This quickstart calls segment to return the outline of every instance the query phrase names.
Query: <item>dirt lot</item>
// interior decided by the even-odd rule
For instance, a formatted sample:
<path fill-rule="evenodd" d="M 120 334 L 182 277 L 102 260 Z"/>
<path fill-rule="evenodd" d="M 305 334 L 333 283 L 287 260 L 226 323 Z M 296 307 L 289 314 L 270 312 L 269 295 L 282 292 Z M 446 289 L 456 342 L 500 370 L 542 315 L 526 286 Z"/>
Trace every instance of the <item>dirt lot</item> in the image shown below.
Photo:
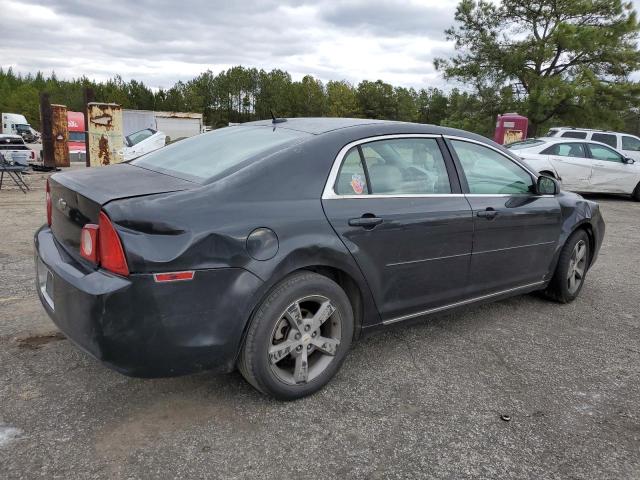
<path fill-rule="evenodd" d="M 390 478 L 640 478 L 640 204 L 612 197 L 598 197 L 609 229 L 597 265 L 591 270 L 580 300 L 564 307 L 530 295 L 434 318 L 416 325 L 379 333 L 357 343 L 338 376 L 324 391 L 296 403 L 278 403 L 260 395 L 245 383 L 239 374 L 220 376 L 205 374 L 175 379 L 143 380 L 126 378 L 107 369 L 75 348 L 58 333 L 40 306 L 33 285 L 32 234 L 45 219 L 43 177 L 34 175 L 29 179 L 34 189 L 27 196 L 12 188 L 0 192 L 0 478 Z"/>

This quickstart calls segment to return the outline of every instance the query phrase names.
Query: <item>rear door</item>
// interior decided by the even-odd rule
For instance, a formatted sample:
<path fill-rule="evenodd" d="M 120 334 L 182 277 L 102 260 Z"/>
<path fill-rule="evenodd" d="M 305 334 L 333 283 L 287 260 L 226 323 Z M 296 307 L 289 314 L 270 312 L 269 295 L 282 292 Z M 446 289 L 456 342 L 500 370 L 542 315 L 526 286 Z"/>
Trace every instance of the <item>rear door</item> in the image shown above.
<path fill-rule="evenodd" d="M 555 143 L 540 153 L 548 155 L 549 160 L 554 168 L 558 173 L 560 177 L 564 188 L 568 190 L 585 191 L 590 189 L 590 179 L 592 172 L 592 161 L 587 152 L 584 143 L 578 142 L 569 142 L 565 143 Z"/>
<path fill-rule="evenodd" d="M 608 146 L 592 143 L 587 143 L 588 150 L 593 162 L 593 172 L 591 178 L 591 191 L 614 193 L 624 193 L 629 194 L 633 192 L 640 179 L 638 173 L 638 169 L 635 164 L 629 164 L 624 162 L 624 156 Z"/>
<path fill-rule="evenodd" d="M 561 215 L 559 203 L 554 196 L 538 195 L 534 193 L 535 178 L 530 172 L 498 150 L 474 141 L 451 138 L 450 145 L 460 170 L 464 174 L 461 179 L 466 196 L 472 208 L 475 227 L 470 268 L 469 295 L 473 297 L 541 283 L 548 272 L 561 229 Z"/>
<path fill-rule="evenodd" d="M 422 135 L 399 136 L 393 135 L 354 142 L 343 149 L 337 159 L 323 195 L 323 206 L 330 223 L 353 255 L 368 281 L 383 320 L 388 322 L 416 315 L 420 312 L 460 300 L 465 292 L 472 241 L 473 223 L 470 206 L 461 191 L 452 162 L 441 138 Z"/>

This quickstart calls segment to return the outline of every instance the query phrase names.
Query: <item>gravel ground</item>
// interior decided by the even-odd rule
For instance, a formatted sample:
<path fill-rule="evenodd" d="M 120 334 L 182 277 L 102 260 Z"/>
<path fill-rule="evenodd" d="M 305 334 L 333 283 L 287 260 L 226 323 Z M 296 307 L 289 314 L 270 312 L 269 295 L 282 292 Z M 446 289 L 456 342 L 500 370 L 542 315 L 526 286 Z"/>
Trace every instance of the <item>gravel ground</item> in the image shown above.
<path fill-rule="evenodd" d="M 33 189 L 27 196 L 14 189 L 0 190 L 0 478 L 370 478 L 640 478 L 640 204 L 616 197 L 598 197 L 608 227 L 598 263 L 590 272 L 580 299 L 571 305 L 558 305 L 530 295 L 464 310 L 375 334 L 357 342 L 338 376 L 320 394 L 294 403 L 278 403 L 255 392 L 237 373 L 221 376 L 203 374 L 173 379 L 145 380 L 127 378 L 109 370 L 71 345 L 55 328 L 40 306 L 33 285 L 32 233 L 45 219 L 43 175 L 29 176 Z"/>

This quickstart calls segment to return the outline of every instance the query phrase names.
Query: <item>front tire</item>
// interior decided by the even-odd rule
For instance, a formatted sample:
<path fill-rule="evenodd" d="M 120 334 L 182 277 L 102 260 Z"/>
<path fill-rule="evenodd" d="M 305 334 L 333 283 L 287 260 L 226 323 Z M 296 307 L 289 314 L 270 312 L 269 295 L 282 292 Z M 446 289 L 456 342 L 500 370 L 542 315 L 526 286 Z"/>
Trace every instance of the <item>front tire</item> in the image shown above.
<path fill-rule="evenodd" d="M 258 307 L 252 318 L 240 356 L 238 364 L 239 370 L 248 382 L 261 392 L 281 400 L 294 400 L 314 393 L 327 384 L 339 369 L 349 350 L 354 330 L 353 310 L 348 297 L 339 285 L 327 277 L 308 271 L 303 271 L 291 275 L 278 284 Z"/>
<path fill-rule="evenodd" d="M 545 292 L 547 296 L 561 303 L 569 303 L 575 300 L 583 287 L 589 265 L 590 257 L 590 246 L 588 234 L 584 230 L 580 229 L 573 233 L 569 238 L 562 249 L 554 275 Z"/>

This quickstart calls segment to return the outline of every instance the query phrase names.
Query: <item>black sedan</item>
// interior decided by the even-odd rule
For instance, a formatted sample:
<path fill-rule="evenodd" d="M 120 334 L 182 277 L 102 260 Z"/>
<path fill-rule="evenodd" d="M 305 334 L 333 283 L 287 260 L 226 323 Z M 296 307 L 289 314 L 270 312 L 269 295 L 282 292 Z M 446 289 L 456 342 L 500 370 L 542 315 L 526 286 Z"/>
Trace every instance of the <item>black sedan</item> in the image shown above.
<path fill-rule="evenodd" d="M 127 375 L 148 377 L 176 375 L 209 369 L 227 373 L 237 366 L 248 381 L 261 391 L 281 399 L 293 399 L 313 393 L 326 384 L 339 369 L 353 340 L 367 331 L 467 305 L 539 290 L 561 303 L 576 299 L 601 246 L 605 227 L 597 204 L 572 193 L 560 192 L 555 180 L 533 173 L 509 151 L 480 136 L 449 128 L 394 122 L 329 118 L 325 119 L 275 119 L 225 128 L 182 141 L 125 164 L 52 175 L 47 186 L 48 223 L 35 234 L 38 294 L 49 316 L 72 341 L 107 365 Z"/>

